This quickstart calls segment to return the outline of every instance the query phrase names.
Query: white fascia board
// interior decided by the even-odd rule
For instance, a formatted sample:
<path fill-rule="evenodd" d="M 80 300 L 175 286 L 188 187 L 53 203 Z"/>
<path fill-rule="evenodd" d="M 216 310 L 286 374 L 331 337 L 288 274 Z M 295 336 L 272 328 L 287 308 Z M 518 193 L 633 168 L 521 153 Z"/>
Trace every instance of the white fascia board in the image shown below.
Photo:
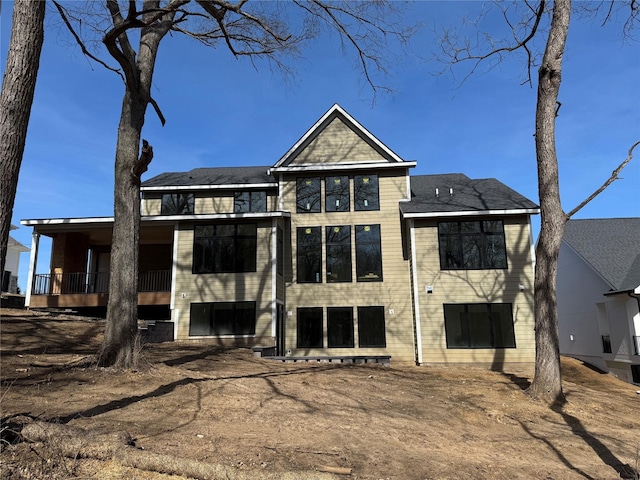
<path fill-rule="evenodd" d="M 173 186 L 169 185 L 163 186 L 153 186 L 141 187 L 140 190 L 149 192 L 158 191 L 185 191 L 208 190 L 239 190 L 254 189 L 277 188 L 278 184 L 276 182 L 272 183 L 241 184 L 208 185 L 187 185 Z"/>
<path fill-rule="evenodd" d="M 231 213 L 209 214 L 174 215 L 164 215 L 142 216 L 140 221 L 187 221 L 210 220 L 239 219 L 265 219 L 277 217 L 289 217 L 291 212 L 283 211 L 275 211 L 277 212 L 241 213 Z"/>
<path fill-rule="evenodd" d="M 417 165 L 417 161 L 403 161 L 396 163 L 390 163 L 383 160 L 379 161 L 373 161 L 360 163 L 338 164 L 310 164 L 279 167 L 275 167 L 270 170 L 273 172 L 303 172 L 342 170 L 369 170 L 376 169 L 401 168 L 412 168 Z"/>
<path fill-rule="evenodd" d="M 64 218 L 42 219 L 25 219 L 20 221 L 21 224 L 26 226 L 49 225 L 78 224 L 103 223 L 112 223 L 115 219 L 112 217 L 87 217 L 85 218 Z"/>
<path fill-rule="evenodd" d="M 448 217 L 471 216 L 502 215 L 540 214 L 540 209 L 507 209 L 505 210 L 494 210 L 472 211 L 437 212 L 419 213 L 406 213 L 402 215 L 403 218 L 408 219 L 430 218 L 439 217 Z"/>
<path fill-rule="evenodd" d="M 274 166 L 274 169 L 280 168 L 288 159 L 288 158 L 302 146 L 330 116 L 337 112 L 344 116 L 346 120 L 352 124 L 352 126 L 358 130 L 385 152 L 390 157 L 397 162 L 403 162 L 403 160 L 372 134 L 342 108 L 338 104 L 334 104 L 292 147 L 288 150 Z"/>

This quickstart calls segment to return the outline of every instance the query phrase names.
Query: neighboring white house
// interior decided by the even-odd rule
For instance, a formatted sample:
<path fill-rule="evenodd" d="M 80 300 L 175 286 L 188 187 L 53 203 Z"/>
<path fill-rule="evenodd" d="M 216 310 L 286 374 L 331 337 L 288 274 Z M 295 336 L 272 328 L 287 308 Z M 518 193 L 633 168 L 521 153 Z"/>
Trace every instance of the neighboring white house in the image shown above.
<path fill-rule="evenodd" d="M 2 276 L 1 287 L 1 292 L 18 293 L 18 277 L 20 253 L 30 251 L 30 249 L 20 243 L 9 235 L 5 264 L 5 269 Z M 11 224 L 10 229 L 13 230 L 19 228 Z"/>
<path fill-rule="evenodd" d="M 640 384 L 640 218 L 597 219 L 570 220 L 566 225 L 560 252 L 557 282 L 557 295 L 561 354 L 580 359 L 631 383 Z"/>

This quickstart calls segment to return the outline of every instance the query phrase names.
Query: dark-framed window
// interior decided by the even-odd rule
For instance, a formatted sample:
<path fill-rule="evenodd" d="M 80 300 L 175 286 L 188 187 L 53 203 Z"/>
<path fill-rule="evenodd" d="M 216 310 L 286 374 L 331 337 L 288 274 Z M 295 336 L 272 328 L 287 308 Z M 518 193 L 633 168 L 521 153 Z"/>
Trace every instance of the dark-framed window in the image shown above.
<path fill-rule="evenodd" d="M 441 269 L 446 270 L 473 269 L 507 269 L 507 260 L 503 220 L 480 220 L 478 221 L 461 221 L 439 222 L 438 227 L 440 259 Z"/>
<path fill-rule="evenodd" d="M 161 206 L 161 215 L 194 214 L 194 205 L 195 195 L 192 193 L 170 193 L 162 195 Z"/>
<path fill-rule="evenodd" d="M 630 367 L 632 375 L 632 382 L 636 384 L 640 384 L 640 365 L 631 365 Z"/>
<path fill-rule="evenodd" d="M 296 246 L 297 250 L 297 283 L 322 283 L 321 273 L 322 267 L 322 234 L 321 227 L 297 227 L 297 241 Z"/>
<path fill-rule="evenodd" d="M 323 311 L 322 307 L 305 307 L 297 309 L 297 348 L 323 348 Z"/>
<path fill-rule="evenodd" d="M 491 304 L 444 304 L 445 325 L 447 348 L 453 349 L 480 348 L 516 348 L 512 309 L 512 305 L 507 303 L 493 303 Z"/>
<path fill-rule="evenodd" d="M 369 347 L 382 348 L 386 347 L 385 321 L 384 314 L 384 306 L 367 306 L 365 307 L 358 307 L 358 329 L 359 347 Z"/>
<path fill-rule="evenodd" d="M 356 211 L 379 210 L 379 186 L 378 175 L 354 175 L 354 207 Z"/>
<path fill-rule="evenodd" d="M 257 224 L 225 224 L 223 225 L 195 225 L 194 237 L 193 260 L 192 272 L 196 274 L 201 273 L 231 273 L 256 272 Z"/>
<path fill-rule="evenodd" d="M 355 225 L 355 232 L 356 256 L 356 274 L 358 282 L 379 281 L 383 281 L 382 270 L 382 256 L 380 226 L 376 224 L 374 225 Z"/>
<path fill-rule="evenodd" d="M 267 212 L 267 195 L 266 191 L 242 191 L 234 193 L 234 213 L 259 212 Z"/>
<path fill-rule="evenodd" d="M 248 335 L 255 335 L 256 319 L 256 303 L 251 301 L 245 301 L 241 302 L 224 302 L 202 303 L 192 303 L 190 311 L 190 319 L 189 336 L 208 336 L 231 335 L 241 336 Z"/>
<path fill-rule="evenodd" d="M 354 348 L 354 332 L 353 311 L 353 307 L 327 307 L 327 326 L 328 348 Z"/>
<path fill-rule="evenodd" d="M 325 212 L 344 212 L 350 210 L 350 194 L 349 177 L 345 175 L 346 176 L 330 176 L 325 178 Z"/>
<path fill-rule="evenodd" d="M 339 282 L 352 282 L 351 239 L 351 226 L 326 226 L 326 274 L 328 283 Z"/>
<path fill-rule="evenodd" d="M 305 177 L 296 179 L 296 199 L 297 213 L 317 213 L 321 211 L 321 184 L 320 177 Z"/>

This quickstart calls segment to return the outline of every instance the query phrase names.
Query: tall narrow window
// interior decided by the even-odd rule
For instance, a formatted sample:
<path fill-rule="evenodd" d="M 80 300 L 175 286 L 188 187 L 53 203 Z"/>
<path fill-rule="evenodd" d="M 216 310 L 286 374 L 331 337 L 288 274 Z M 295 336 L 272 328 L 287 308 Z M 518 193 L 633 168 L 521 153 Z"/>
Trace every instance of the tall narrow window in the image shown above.
<path fill-rule="evenodd" d="M 515 337 L 511 304 L 445 304 L 444 307 L 447 348 L 515 348 Z"/>
<path fill-rule="evenodd" d="M 298 283 L 322 283 L 321 275 L 322 263 L 322 236 L 321 227 L 299 227 L 297 230 L 297 279 Z"/>
<path fill-rule="evenodd" d="M 379 210 L 379 194 L 378 175 L 356 175 L 354 178 L 354 203 L 356 211 Z"/>
<path fill-rule="evenodd" d="M 200 225 L 195 227 L 194 236 L 193 260 L 192 273 L 207 273 L 256 272 L 257 225 L 253 224 L 229 224 L 227 225 Z"/>
<path fill-rule="evenodd" d="M 367 347 L 382 348 L 386 347 L 384 308 L 383 306 L 371 306 L 369 307 L 358 307 L 358 328 L 359 348 Z"/>
<path fill-rule="evenodd" d="M 313 307 L 311 308 L 297 308 L 297 348 L 323 348 L 323 311 L 321 307 Z"/>
<path fill-rule="evenodd" d="M 375 281 L 382 281 L 382 255 L 380 231 L 380 225 L 357 225 L 355 229 L 356 255 L 356 273 L 358 282 Z"/>
<path fill-rule="evenodd" d="M 325 210 L 328 212 L 344 212 L 350 210 L 350 205 L 349 176 L 332 176 L 325 178 Z"/>
<path fill-rule="evenodd" d="M 504 229 L 502 220 L 486 220 L 480 221 L 439 222 L 438 227 L 441 270 L 480 269 L 507 269 L 507 261 Z"/>
<path fill-rule="evenodd" d="M 267 195 L 265 191 L 243 191 L 241 192 L 235 192 L 234 197 L 234 213 L 257 212 L 267 212 Z"/>
<path fill-rule="evenodd" d="M 296 182 L 296 197 L 297 213 L 316 213 L 321 211 L 321 183 L 319 177 L 308 177 L 306 178 L 298 178 Z"/>
<path fill-rule="evenodd" d="M 192 214 L 194 213 L 194 193 L 173 193 L 171 194 L 163 194 L 162 196 L 161 215 L 167 215 Z"/>
<path fill-rule="evenodd" d="M 328 283 L 337 282 L 352 282 L 351 242 L 351 226 L 328 226 L 326 229 L 326 274 Z"/>
<path fill-rule="evenodd" d="M 354 348 L 354 335 L 353 312 L 352 307 L 329 307 L 327 310 L 327 326 L 328 348 Z"/>
<path fill-rule="evenodd" d="M 255 302 L 216 302 L 212 303 L 191 303 L 189 336 L 248 335 L 255 335 L 256 315 L 256 306 Z"/>

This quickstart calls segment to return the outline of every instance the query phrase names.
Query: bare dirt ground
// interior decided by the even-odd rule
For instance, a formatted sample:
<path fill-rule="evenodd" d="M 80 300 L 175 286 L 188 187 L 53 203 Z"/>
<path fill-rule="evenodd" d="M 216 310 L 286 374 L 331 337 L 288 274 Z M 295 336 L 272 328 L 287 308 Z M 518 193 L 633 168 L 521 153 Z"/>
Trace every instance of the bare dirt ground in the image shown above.
<path fill-rule="evenodd" d="M 523 390 L 531 380 L 532 370 L 511 368 L 501 373 L 470 367 L 437 367 L 313 364 L 285 364 L 252 357 L 250 350 L 224 350 L 213 345 L 180 343 L 146 345 L 142 352 L 144 369 L 121 373 L 89 366 L 71 368 L 60 366 L 96 352 L 105 323 L 96 320 L 4 309 L 1 313 L 1 356 L 3 436 L 0 469 L 2 479 L 64 479 L 69 478 L 162 480 L 187 478 L 128 466 L 117 458 L 96 460 L 79 449 L 76 455 L 63 454 L 62 442 L 20 442 L 12 434 L 26 417 L 101 433 L 127 431 L 135 440 L 135 452 L 160 458 L 222 466 L 228 478 L 308 478 L 329 466 L 352 472 L 335 478 L 374 479 L 597 479 L 635 478 L 640 462 L 640 398 L 634 386 L 595 371 L 572 359 L 563 359 L 564 386 L 568 404 L 553 409 L 530 400 Z M 318 478 L 332 478 L 330 473 L 317 473 Z"/>

